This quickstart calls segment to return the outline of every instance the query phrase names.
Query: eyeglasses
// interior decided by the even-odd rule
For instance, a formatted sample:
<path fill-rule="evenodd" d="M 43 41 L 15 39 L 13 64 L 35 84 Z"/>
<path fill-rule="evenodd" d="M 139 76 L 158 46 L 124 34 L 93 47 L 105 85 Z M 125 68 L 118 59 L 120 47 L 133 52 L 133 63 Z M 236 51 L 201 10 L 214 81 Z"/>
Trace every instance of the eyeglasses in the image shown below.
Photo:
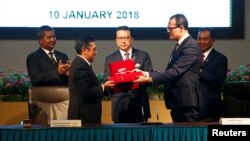
<path fill-rule="evenodd" d="M 175 27 L 168 27 L 166 28 L 168 32 L 170 32 L 175 29 L 180 27 L 177 26 Z"/>
<path fill-rule="evenodd" d="M 131 39 L 131 37 L 130 36 L 127 36 L 123 37 L 117 37 L 117 40 L 123 40 L 127 41 Z"/>

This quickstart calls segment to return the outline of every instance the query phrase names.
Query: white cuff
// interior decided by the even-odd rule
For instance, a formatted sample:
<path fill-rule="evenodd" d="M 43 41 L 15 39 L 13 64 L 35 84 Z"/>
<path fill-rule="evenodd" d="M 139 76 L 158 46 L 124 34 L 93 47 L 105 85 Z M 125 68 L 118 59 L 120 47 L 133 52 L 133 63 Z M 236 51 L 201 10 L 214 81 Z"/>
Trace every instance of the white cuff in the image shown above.
<path fill-rule="evenodd" d="M 149 76 L 149 72 L 144 72 L 143 76 L 144 75 L 148 80 Z"/>
<path fill-rule="evenodd" d="M 104 89 L 105 91 L 104 85 L 103 83 L 101 86 L 104 92 Z"/>

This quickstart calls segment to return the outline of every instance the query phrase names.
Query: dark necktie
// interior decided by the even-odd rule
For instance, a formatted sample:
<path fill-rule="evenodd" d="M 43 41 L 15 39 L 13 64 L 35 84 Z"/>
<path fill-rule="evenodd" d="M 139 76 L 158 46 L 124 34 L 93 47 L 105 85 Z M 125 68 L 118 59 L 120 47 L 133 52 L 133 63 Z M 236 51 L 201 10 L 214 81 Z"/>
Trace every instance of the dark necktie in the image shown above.
<path fill-rule="evenodd" d="M 169 63 L 172 59 L 172 58 L 177 50 L 179 46 L 178 42 L 175 46 L 175 47 L 171 54 L 170 60 Z"/>
<path fill-rule="evenodd" d="M 205 62 L 205 56 L 206 55 L 202 54 L 202 61 L 201 61 L 203 65 Z"/>
<path fill-rule="evenodd" d="M 53 56 L 54 53 L 52 52 L 50 52 L 48 53 L 50 58 L 54 65 L 55 64 L 57 63 Z"/>
<path fill-rule="evenodd" d="M 129 53 L 127 52 L 124 53 L 125 59 L 126 60 L 130 59 L 129 58 Z"/>

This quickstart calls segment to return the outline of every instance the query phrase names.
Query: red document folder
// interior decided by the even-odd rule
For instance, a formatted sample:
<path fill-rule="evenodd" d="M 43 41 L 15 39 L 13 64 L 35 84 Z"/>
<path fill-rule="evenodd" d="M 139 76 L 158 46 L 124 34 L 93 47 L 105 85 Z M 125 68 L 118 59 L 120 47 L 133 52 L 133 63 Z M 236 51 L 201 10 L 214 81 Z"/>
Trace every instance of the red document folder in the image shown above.
<path fill-rule="evenodd" d="M 110 64 L 109 63 L 111 77 L 108 79 L 114 81 L 116 84 L 115 90 L 116 92 L 127 91 L 130 89 L 135 89 L 139 87 L 139 84 L 137 83 L 131 82 L 133 81 L 139 76 L 143 74 L 140 72 L 133 72 L 131 71 L 135 69 L 135 64 L 133 60 L 123 60 L 125 61 L 120 61 L 114 62 Z"/>
<path fill-rule="evenodd" d="M 114 62 L 110 64 L 109 63 L 110 73 L 111 77 L 115 76 L 119 74 L 123 74 L 127 72 L 129 72 L 135 69 L 135 64 L 133 60 L 131 59 L 127 60 Z"/>

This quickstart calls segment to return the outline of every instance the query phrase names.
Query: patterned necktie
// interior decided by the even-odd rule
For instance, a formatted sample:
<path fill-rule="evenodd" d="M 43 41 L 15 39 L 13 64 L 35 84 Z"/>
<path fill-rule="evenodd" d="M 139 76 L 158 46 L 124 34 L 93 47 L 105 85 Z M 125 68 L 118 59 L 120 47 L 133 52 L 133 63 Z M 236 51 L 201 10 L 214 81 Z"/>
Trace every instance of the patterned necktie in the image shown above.
<path fill-rule="evenodd" d="M 125 59 L 126 60 L 130 59 L 129 58 L 129 53 L 127 52 L 124 53 Z"/>
<path fill-rule="evenodd" d="M 54 53 L 50 51 L 49 53 L 48 53 L 50 58 L 54 65 L 55 64 L 57 63 L 53 56 Z"/>

